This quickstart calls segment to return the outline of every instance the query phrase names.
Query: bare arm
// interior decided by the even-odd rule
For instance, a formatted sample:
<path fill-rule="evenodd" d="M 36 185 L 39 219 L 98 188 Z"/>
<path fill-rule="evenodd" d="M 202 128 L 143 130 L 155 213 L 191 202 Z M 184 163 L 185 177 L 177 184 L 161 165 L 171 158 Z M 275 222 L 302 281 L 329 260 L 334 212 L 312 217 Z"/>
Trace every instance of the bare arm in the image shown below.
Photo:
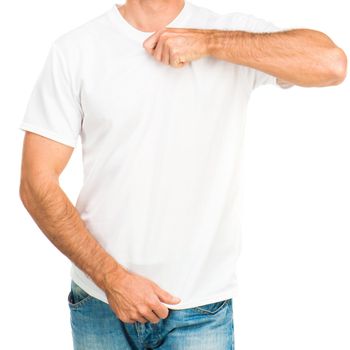
<path fill-rule="evenodd" d="M 26 132 L 23 147 L 20 189 L 20 197 L 24 205 L 36 223 L 49 240 L 65 255 L 81 269 L 89 275 L 100 288 L 105 289 L 106 279 L 109 273 L 116 274 L 123 269 L 100 245 L 86 228 L 77 211 L 59 185 L 59 177 L 72 154 L 73 148 L 47 139 L 38 135 Z"/>
<path fill-rule="evenodd" d="M 23 147 L 20 189 L 20 197 L 24 205 L 34 220 L 45 235 L 57 248 L 83 271 L 88 274 L 97 285 L 105 291 L 109 304 L 116 314 L 122 321 L 132 323 L 136 320 L 142 322 L 150 321 L 154 323 L 168 316 L 168 309 L 160 301 L 170 304 L 177 304 L 181 299 L 176 298 L 149 279 L 127 270 L 108 254 L 87 229 L 79 214 L 59 185 L 59 177 L 66 165 L 73 151 L 73 148 L 31 132 L 26 131 Z"/>
<path fill-rule="evenodd" d="M 324 33 L 309 29 L 299 29 L 267 33 L 255 33 L 243 31 L 217 30 L 211 29 L 165 28 L 158 31 L 145 40 L 143 45 L 147 52 L 164 64 L 179 68 L 183 67 L 191 61 L 208 56 L 251 67 L 276 77 L 279 84 L 284 88 L 294 84 L 306 87 L 317 87 L 340 84 L 346 78 L 347 58 L 343 50 L 336 46 L 330 38 Z"/>
<path fill-rule="evenodd" d="M 306 87 L 314 86 L 319 87 L 340 84 L 346 77 L 347 59 L 343 50 L 336 46 L 328 36 L 321 32 L 308 29 L 296 29 L 286 31 L 267 33 L 253 33 L 241 31 L 228 31 L 212 30 L 209 35 L 208 46 L 208 52 L 211 56 L 238 64 L 245 65 L 262 71 L 277 77 L 280 82 L 287 82 Z"/>

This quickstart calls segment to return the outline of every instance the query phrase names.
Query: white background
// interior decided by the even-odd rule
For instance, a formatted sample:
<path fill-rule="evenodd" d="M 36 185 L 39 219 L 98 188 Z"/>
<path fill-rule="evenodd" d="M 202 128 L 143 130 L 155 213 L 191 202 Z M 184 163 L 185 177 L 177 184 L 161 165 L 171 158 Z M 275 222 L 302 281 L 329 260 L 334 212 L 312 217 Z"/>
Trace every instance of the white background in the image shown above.
<path fill-rule="evenodd" d="M 234 300 L 234 311 L 236 350 L 311 350 L 350 350 L 350 243 L 350 137 L 349 78 L 339 86 L 321 88 L 308 88 L 294 87 L 285 91 L 273 86 L 264 86 L 254 92 L 250 102 L 246 130 L 242 190 L 243 249 L 239 262 L 240 296 Z M 4 5 L 0 14 L 0 29 L 2 52 L 0 69 L 1 117 L 1 178 L 0 187 L 1 233 L 0 237 L 1 295 L 1 349 L 72 349 L 67 298 L 70 286 L 69 271 L 70 261 L 54 247 L 38 228 L 21 203 L 18 195 L 22 141 L 25 133 L 18 129 L 29 95 L 47 54 L 50 44 L 56 37 L 105 11 L 113 5 L 112 1 L 33 0 L 29 1 L 17 0 Z M 271 21 L 282 28 L 310 28 L 325 32 L 349 54 L 350 50 L 348 15 L 345 0 L 334 0 L 330 2 L 297 0 L 289 2 L 273 0 L 200 1 L 192 0 L 193 3 L 205 6 L 222 13 L 237 11 L 246 12 Z M 74 203 L 82 183 L 81 148 L 79 144 L 61 178 L 61 185 Z"/>

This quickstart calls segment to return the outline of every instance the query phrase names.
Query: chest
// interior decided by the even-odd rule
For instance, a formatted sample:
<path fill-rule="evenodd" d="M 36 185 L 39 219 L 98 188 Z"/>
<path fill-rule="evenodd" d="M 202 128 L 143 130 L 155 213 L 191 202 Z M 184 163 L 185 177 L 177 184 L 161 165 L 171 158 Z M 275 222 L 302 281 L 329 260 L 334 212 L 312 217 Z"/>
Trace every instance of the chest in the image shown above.
<path fill-rule="evenodd" d="M 85 65 L 81 85 L 81 101 L 86 123 L 96 126 L 121 127 L 125 125 L 134 125 L 142 121 L 145 116 L 157 118 L 174 118 L 177 123 L 208 123 L 216 121 L 218 117 L 225 118 L 234 109 L 246 103 L 249 90 L 249 83 L 240 67 L 231 63 L 207 57 L 194 61 L 182 68 L 176 68 L 163 64 L 150 55 L 142 48 L 131 46 L 122 50 L 117 47 L 110 47 L 94 51 L 94 55 Z"/>

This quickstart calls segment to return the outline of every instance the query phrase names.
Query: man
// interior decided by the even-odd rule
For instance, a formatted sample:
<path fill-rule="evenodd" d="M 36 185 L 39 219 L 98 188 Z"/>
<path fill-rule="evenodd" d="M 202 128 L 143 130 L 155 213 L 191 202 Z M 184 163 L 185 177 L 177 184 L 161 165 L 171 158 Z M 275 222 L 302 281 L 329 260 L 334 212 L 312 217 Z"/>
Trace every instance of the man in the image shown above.
<path fill-rule="evenodd" d="M 346 76 L 346 55 L 324 33 L 309 29 L 281 30 L 269 22 L 241 13 L 219 14 L 184 0 L 127 0 L 125 4 L 117 4 L 101 15 L 61 36 L 53 42 L 44 66 L 32 93 L 20 128 L 26 131 L 24 140 L 20 192 L 23 203 L 39 227 L 53 244 L 72 261 L 71 288 L 68 296 L 74 345 L 74 349 L 233 349 L 234 342 L 232 301 L 237 291 L 236 264 L 240 251 L 240 228 L 238 210 L 238 181 L 246 108 L 252 90 L 264 84 L 275 84 L 282 87 L 299 86 L 327 86 L 340 84 Z M 59 178 L 81 135 L 84 169 L 84 184 L 74 207 L 59 185 Z"/>

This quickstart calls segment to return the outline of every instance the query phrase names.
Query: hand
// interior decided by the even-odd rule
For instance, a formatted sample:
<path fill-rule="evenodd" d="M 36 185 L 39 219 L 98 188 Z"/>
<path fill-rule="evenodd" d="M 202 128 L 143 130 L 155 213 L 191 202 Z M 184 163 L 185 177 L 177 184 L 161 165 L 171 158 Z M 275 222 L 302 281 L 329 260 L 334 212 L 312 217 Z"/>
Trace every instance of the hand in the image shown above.
<path fill-rule="evenodd" d="M 164 28 L 154 33 L 144 41 L 143 46 L 149 54 L 159 61 L 167 65 L 177 68 L 185 66 L 187 63 L 205 56 L 209 55 L 210 30 L 198 29 L 170 28 Z"/>
<path fill-rule="evenodd" d="M 123 268 L 122 272 L 118 271 L 115 274 L 111 273 L 105 286 L 105 292 L 110 306 L 121 321 L 128 323 L 133 323 L 137 321 L 144 323 L 149 321 L 156 324 L 161 319 L 168 317 L 168 308 L 161 303 L 161 301 L 170 304 L 175 304 L 180 303 L 181 299 L 173 296 L 169 293 L 162 289 L 154 282 L 144 277 L 129 271 Z"/>

